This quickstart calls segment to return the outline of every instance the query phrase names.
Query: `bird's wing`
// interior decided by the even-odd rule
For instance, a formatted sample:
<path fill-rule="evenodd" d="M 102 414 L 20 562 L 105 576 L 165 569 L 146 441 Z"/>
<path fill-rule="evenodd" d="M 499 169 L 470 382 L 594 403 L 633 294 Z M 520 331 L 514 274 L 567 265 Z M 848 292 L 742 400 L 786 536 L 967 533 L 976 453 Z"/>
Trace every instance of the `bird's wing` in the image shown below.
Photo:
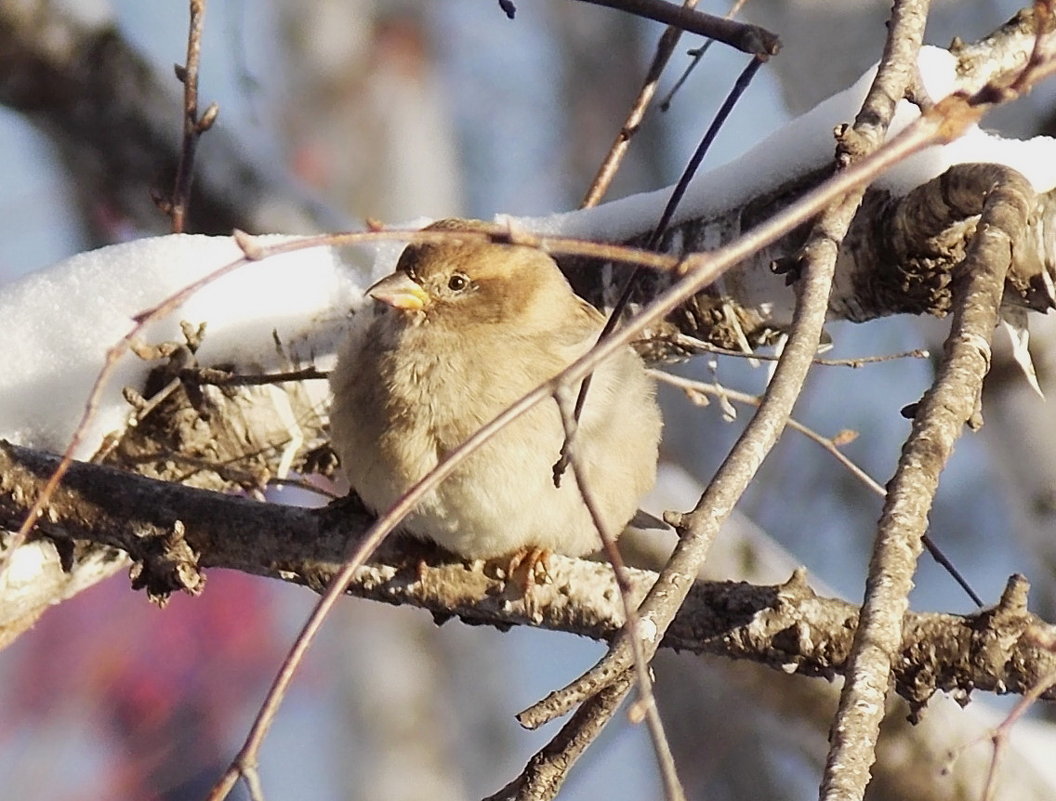
<path fill-rule="evenodd" d="M 601 312 L 579 296 L 574 296 L 575 302 L 568 319 L 564 320 L 557 330 L 544 332 L 546 337 L 555 341 L 559 348 L 572 350 L 575 354 L 568 357 L 569 361 L 577 357 L 594 344 L 604 325 L 606 318 Z"/>
<path fill-rule="evenodd" d="M 577 305 L 577 311 L 588 321 L 592 324 L 599 327 L 604 325 L 606 318 L 604 314 L 587 301 L 576 294 L 575 298 Z"/>

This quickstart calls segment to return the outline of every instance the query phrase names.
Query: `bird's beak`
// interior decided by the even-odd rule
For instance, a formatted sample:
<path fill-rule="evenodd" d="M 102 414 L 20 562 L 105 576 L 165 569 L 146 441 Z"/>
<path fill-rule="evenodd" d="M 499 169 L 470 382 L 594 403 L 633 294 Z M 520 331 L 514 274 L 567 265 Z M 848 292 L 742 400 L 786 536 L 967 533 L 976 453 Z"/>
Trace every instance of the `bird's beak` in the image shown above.
<path fill-rule="evenodd" d="M 429 304 L 429 297 L 426 291 L 406 273 L 402 271 L 398 271 L 380 280 L 368 289 L 366 294 L 373 299 L 400 310 L 407 311 L 420 311 Z"/>

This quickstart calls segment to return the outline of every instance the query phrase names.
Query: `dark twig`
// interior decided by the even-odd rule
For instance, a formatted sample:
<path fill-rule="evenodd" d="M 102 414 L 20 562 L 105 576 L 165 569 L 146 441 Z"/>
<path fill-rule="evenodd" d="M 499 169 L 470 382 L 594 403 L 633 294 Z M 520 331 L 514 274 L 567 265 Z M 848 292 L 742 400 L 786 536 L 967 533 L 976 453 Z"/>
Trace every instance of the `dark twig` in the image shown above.
<path fill-rule="evenodd" d="M 661 577 L 640 610 L 642 616 L 651 615 L 658 628 L 658 641 L 665 631 L 686 593 L 686 582 L 698 573 L 722 522 L 729 515 L 778 438 L 792 410 L 821 338 L 839 243 L 845 235 L 863 193 L 858 185 L 826 210 L 817 223 L 802 255 L 803 275 L 797 285 L 797 302 L 788 342 L 757 414 L 753 417 L 692 512 L 675 519 L 681 538 Z M 631 654 L 625 637 L 620 636 L 603 659 L 577 680 L 521 713 L 521 723 L 533 728 L 564 713 L 626 670 Z M 825 184 L 845 180 L 876 158 L 893 158 L 899 144 L 908 144 L 917 125 L 926 126 L 929 116 L 943 116 L 946 109 L 942 102 L 870 158 L 850 161 Z M 857 144 L 863 157 L 869 147 L 878 148 L 886 128 L 880 115 L 871 112 Z M 948 98 L 951 121 L 969 111 L 963 99 Z M 886 92 L 891 112 L 903 91 Z M 893 25 L 887 42 L 903 32 Z M 647 645 L 654 653 L 659 641 Z"/>
<path fill-rule="evenodd" d="M 714 39 L 758 58 L 765 60 L 779 51 L 780 42 L 777 36 L 760 27 L 717 17 L 660 0 L 581 0 L 581 1 L 613 8 L 680 28 L 685 31 Z"/>
<path fill-rule="evenodd" d="M 205 0 L 190 0 L 190 20 L 186 64 L 175 68 L 177 79 L 184 83 L 183 129 L 182 146 L 172 195 L 166 209 L 172 220 L 171 231 L 178 234 L 184 231 L 192 182 L 195 151 L 199 137 L 212 127 L 219 112 L 217 104 L 213 102 L 199 118 L 198 113 L 198 77 L 201 47 L 201 38 L 204 24 Z"/>
<path fill-rule="evenodd" d="M 744 68 L 731 89 L 676 184 L 660 218 L 649 240 L 649 248 L 658 247 L 699 167 L 729 115 L 750 84 L 755 75 L 765 61 L 754 57 Z"/>
<path fill-rule="evenodd" d="M 754 57 L 740 75 L 720 108 L 686 167 L 683 171 L 646 246 L 650 251 L 658 246 L 688 186 L 718 133 L 763 61 Z M 625 285 L 598 338 L 599 343 L 609 337 L 617 327 L 630 301 L 641 267 L 636 265 Z M 592 377 L 588 375 L 580 386 L 574 410 L 575 420 L 579 421 L 590 387 Z M 555 485 L 559 485 L 562 474 L 567 467 L 567 459 L 564 446 L 560 458 L 553 468 Z"/>
<path fill-rule="evenodd" d="M 710 38 L 699 47 L 688 52 L 692 59 L 674 85 L 660 102 L 659 108 L 662 113 L 668 111 L 675 95 L 680 89 L 715 41 Z M 729 20 L 736 15 L 747 0 L 737 0 L 724 17 Z"/>
<path fill-rule="evenodd" d="M 639 93 L 632 106 L 623 125 L 618 133 L 579 207 L 586 208 L 595 206 L 605 195 L 624 158 L 633 136 L 637 133 L 656 91 L 661 76 L 682 34 L 682 30 L 675 26 L 669 26 L 660 37 L 653 59 Z M 684 8 L 693 9 L 699 0 L 686 0 L 683 4 Z"/>

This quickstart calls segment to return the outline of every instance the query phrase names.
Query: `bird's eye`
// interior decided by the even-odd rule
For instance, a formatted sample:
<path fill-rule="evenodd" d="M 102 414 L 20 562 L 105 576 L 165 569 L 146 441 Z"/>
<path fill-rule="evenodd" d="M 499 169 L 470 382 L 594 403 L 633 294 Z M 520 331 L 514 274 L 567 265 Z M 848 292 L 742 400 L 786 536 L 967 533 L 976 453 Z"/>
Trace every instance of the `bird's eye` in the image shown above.
<path fill-rule="evenodd" d="M 448 288 L 455 292 L 462 292 L 469 284 L 469 279 L 464 275 L 460 273 L 455 273 L 450 278 L 448 282 Z"/>

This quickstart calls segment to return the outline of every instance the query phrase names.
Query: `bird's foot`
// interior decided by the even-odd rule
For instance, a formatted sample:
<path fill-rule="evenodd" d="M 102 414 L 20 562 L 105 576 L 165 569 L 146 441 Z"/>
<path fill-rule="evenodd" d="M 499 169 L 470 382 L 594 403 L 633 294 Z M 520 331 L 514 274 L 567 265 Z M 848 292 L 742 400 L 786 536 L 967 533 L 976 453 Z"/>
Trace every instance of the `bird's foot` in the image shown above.
<path fill-rule="evenodd" d="M 545 548 L 529 547 L 513 553 L 508 559 L 505 572 L 507 581 L 515 581 L 520 587 L 526 597 L 530 596 L 536 584 L 546 583 L 550 580 L 549 563 L 551 551 Z"/>

